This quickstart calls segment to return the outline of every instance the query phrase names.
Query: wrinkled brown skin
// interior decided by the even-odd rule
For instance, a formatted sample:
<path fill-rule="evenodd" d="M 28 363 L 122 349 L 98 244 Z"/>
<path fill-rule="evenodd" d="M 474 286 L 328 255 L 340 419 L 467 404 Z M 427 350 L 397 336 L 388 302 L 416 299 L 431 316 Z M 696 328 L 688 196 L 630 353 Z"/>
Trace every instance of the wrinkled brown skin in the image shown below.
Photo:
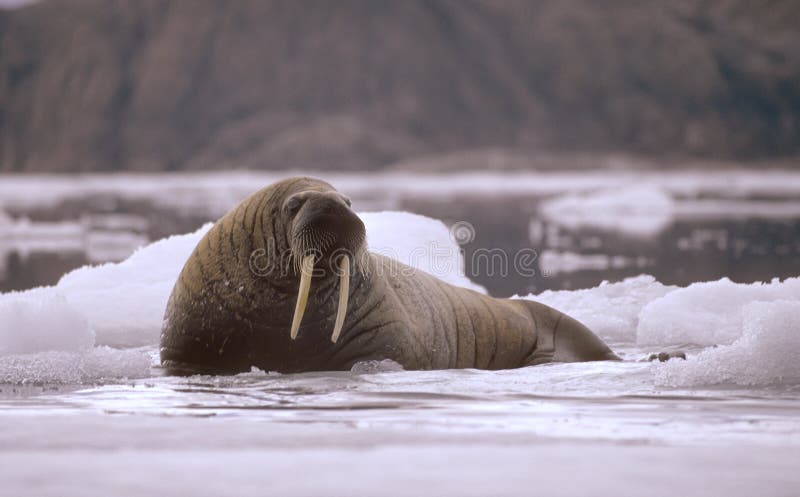
<path fill-rule="evenodd" d="M 297 340 L 291 340 L 289 333 L 300 279 L 296 270 L 274 270 L 266 275 L 251 270 L 252 252 L 272 248 L 273 255 L 291 247 L 293 220 L 282 209 L 285 199 L 294 194 L 311 191 L 315 202 L 324 206 L 327 212 L 362 225 L 329 184 L 309 178 L 293 178 L 268 186 L 246 199 L 224 217 L 202 239 L 186 263 L 176 283 L 167 305 L 161 338 L 161 362 L 167 374 L 230 374 L 250 370 L 252 366 L 269 371 L 289 372 L 348 370 L 359 361 L 392 359 L 408 370 L 457 368 L 504 369 L 554 362 L 619 360 L 606 344 L 578 321 L 550 307 L 532 301 L 497 299 L 446 283 L 426 273 L 377 254 L 363 252 L 350 279 L 350 297 L 344 327 L 337 343 L 330 342 L 336 311 L 338 290 L 337 277 L 321 265 L 317 268 Z M 258 259 L 258 268 L 278 268 L 280 259 L 271 255 Z M 310 216 L 315 203 L 296 217 Z"/>

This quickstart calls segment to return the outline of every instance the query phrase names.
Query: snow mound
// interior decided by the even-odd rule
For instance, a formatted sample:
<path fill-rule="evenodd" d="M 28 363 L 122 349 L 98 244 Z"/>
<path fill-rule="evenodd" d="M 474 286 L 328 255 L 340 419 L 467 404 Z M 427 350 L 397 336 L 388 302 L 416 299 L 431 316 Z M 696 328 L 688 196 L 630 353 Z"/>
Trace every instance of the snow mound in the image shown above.
<path fill-rule="evenodd" d="M 800 278 L 790 278 L 782 282 L 776 279 L 769 283 L 738 284 L 724 278 L 714 282 L 695 283 L 687 287 L 678 289 L 659 299 L 649 303 L 641 310 L 637 332 L 637 343 L 641 345 L 696 344 L 703 345 L 728 344 L 739 338 L 743 334 L 746 305 L 752 302 L 767 302 L 781 300 L 800 300 Z"/>
<path fill-rule="evenodd" d="M 85 314 L 69 304 L 63 296 L 55 292 L 38 290 L 30 292 L 29 298 L 11 299 L 7 298 L 0 300 L 0 355 L 22 353 L 28 353 L 52 350 L 63 350 L 67 351 L 87 349 L 93 346 L 95 339 L 94 334 L 90 328 Z"/>
<path fill-rule="evenodd" d="M 648 275 L 641 275 L 615 283 L 602 282 L 598 287 L 588 289 L 567 291 L 546 291 L 538 295 L 529 295 L 523 298 L 536 300 L 566 313 L 582 322 L 605 340 L 631 342 L 636 340 L 636 336 L 640 312 L 644 306 L 676 289 L 677 287 L 663 285 Z"/>
<path fill-rule="evenodd" d="M 650 276 L 643 275 L 617 283 L 604 283 L 594 288 L 572 291 L 547 291 L 537 296 L 528 297 L 556 308 L 577 318 L 606 340 L 620 342 L 636 342 L 639 346 L 682 347 L 691 344 L 709 346 L 686 361 L 676 360 L 654 366 L 656 384 L 663 386 L 688 386 L 725 383 L 743 385 L 796 384 L 800 381 L 800 317 L 800 278 L 790 278 L 784 281 L 774 280 L 769 283 L 737 284 L 725 278 L 714 282 L 696 283 L 684 288 L 663 285 Z"/>
<path fill-rule="evenodd" d="M 743 334 L 731 344 L 706 349 L 685 361 L 671 361 L 656 365 L 656 383 L 665 386 L 689 386 L 730 383 L 744 385 L 791 384 L 800 383 L 800 362 L 797 358 L 800 353 L 800 300 L 788 301 L 780 300 L 772 302 L 755 302 L 745 305 L 741 312 L 743 319 Z"/>
<path fill-rule="evenodd" d="M 153 243 L 138 250 L 127 259 L 119 263 L 109 263 L 98 266 L 85 266 L 64 275 L 53 290 L 64 295 L 73 306 L 85 315 L 96 336 L 96 344 L 118 347 L 131 347 L 157 343 L 165 307 L 175 281 L 184 264 L 199 241 L 211 226 L 210 222 L 191 234 L 173 236 Z"/>
<path fill-rule="evenodd" d="M 465 275 L 463 253 L 451 237 L 450 231 L 442 221 L 406 212 L 385 211 L 359 214 L 366 226 L 368 247 L 370 251 L 392 258 L 416 269 L 422 270 L 454 285 L 485 293 L 485 288 L 473 282 Z"/>
<path fill-rule="evenodd" d="M 674 213 L 674 201 L 671 196 L 661 189 L 653 187 L 627 187 L 618 189 L 606 189 L 584 194 L 570 193 L 544 202 L 541 207 L 541 213 L 549 221 L 570 229 L 587 228 L 618 232 L 637 237 L 650 237 L 658 234 L 671 224 Z"/>

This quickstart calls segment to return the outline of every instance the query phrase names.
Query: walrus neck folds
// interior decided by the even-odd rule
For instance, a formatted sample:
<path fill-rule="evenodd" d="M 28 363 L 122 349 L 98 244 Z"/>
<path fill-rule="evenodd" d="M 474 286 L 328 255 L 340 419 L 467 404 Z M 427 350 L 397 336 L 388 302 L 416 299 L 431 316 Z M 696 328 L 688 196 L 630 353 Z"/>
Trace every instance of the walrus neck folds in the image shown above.
<path fill-rule="evenodd" d="M 342 330 L 348 307 L 351 270 L 351 266 L 360 267 L 360 260 L 364 250 L 365 229 L 363 223 L 350 209 L 350 200 L 334 191 L 321 192 L 315 191 L 305 191 L 289 196 L 284 203 L 284 214 L 291 219 L 291 232 L 288 236 L 294 272 L 299 278 L 298 293 L 290 330 L 290 337 L 296 340 L 308 302 L 316 266 L 323 276 L 335 276 L 338 281 L 338 303 L 336 316 L 331 338 L 332 342 L 337 342 Z"/>

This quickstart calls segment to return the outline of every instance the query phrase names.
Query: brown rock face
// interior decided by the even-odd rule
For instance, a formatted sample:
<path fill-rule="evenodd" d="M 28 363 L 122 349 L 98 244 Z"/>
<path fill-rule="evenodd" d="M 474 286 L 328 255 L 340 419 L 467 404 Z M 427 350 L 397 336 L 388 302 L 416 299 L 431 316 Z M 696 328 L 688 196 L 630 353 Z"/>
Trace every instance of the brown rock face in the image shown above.
<path fill-rule="evenodd" d="M 392 1 L 138 0 L 134 1 L 54 0 L 0 13 L 0 171 L 66 171 L 215 169 L 227 167 L 373 169 L 410 157 L 486 147 L 520 150 L 629 151 L 640 153 L 735 158 L 783 156 L 800 153 L 800 4 L 794 1 L 725 0 L 717 2 L 687 1 L 597 2 L 593 0 L 513 1 Z"/>

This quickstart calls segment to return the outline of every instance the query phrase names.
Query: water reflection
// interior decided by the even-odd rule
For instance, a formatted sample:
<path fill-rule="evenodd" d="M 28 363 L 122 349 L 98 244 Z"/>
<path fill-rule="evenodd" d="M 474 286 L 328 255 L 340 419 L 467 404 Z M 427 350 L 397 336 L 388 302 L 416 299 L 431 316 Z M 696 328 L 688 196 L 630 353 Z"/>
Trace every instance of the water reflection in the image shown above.
<path fill-rule="evenodd" d="M 762 217 L 726 219 L 722 212 L 716 219 L 707 215 L 694 220 L 687 216 L 674 220 L 656 234 L 648 237 L 595 227 L 567 227 L 545 220 L 538 208 L 542 200 L 523 197 L 507 199 L 463 197 L 447 203 L 419 199 L 405 202 L 401 208 L 451 222 L 465 218 L 475 227 L 475 239 L 471 243 L 464 245 L 467 275 L 488 289 L 491 294 L 498 296 L 535 293 L 550 289 L 572 289 L 594 287 L 604 280 L 615 281 L 643 273 L 653 274 L 662 283 L 684 286 L 697 281 L 715 280 L 726 276 L 740 283 L 796 276 L 800 263 L 800 218 L 771 219 Z M 532 276 L 511 272 L 507 274 L 491 274 L 482 266 L 470 264 L 476 251 L 487 248 L 498 248 L 510 255 L 526 247 L 533 247 L 539 255 L 536 274 Z"/>

